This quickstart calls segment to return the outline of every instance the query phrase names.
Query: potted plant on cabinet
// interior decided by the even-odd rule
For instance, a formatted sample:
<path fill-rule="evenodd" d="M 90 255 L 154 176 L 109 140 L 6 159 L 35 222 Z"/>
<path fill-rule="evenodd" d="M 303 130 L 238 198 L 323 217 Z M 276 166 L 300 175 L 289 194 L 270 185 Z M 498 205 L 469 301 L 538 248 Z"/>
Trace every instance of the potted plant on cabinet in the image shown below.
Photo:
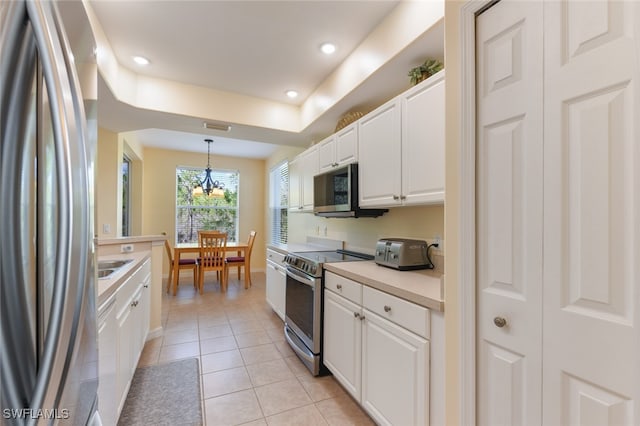
<path fill-rule="evenodd" d="M 427 78 L 443 69 L 444 67 L 443 63 L 435 59 L 431 58 L 427 58 L 424 63 L 411 69 L 408 74 L 411 84 L 415 85 L 419 83 Z"/>

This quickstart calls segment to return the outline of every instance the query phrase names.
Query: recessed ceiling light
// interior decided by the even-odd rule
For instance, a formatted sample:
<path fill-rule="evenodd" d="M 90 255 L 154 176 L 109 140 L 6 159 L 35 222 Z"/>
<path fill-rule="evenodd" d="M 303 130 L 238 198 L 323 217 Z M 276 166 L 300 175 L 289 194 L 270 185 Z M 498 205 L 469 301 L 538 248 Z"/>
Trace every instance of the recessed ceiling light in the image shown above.
<path fill-rule="evenodd" d="M 148 65 L 150 62 L 147 58 L 140 56 L 134 56 L 133 59 L 138 65 Z"/>
<path fill-rule="evenodd" d="M 289 90 L 285 92 L 288 97 L 294 99 L 292 98 L 296 98 L 298 96 L 298 92 L 294 90 Z"/>
<path fill-rule="evenodd" d="M 324 53 L 328 55 L 332 54 L 336 51 L 336 47 L 334 44 L 330 43 L 324 43 L 320 46 L 320 50 Z"/>

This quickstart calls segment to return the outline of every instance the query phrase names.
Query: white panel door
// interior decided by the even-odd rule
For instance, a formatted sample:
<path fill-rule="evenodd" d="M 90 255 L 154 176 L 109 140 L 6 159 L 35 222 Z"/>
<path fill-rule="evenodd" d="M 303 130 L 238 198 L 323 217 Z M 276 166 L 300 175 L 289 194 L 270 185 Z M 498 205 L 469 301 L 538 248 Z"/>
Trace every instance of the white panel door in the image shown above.
<path fill-rule="evenodd" d="M 568 3 L 546 2 L 544 15 L 545 48 L 544 223 L 544 265 L 543 424 L 637 425 L 640 420 L 638 400 L 640 396 L 640 327 L 638 313 L 640 281 L 640 118 L 638 104 L 640 100 L 640 51 L 638 36 L 640 28 L 640 3 L 633 1 L 577 1 Z"/>
<path fill-rule="evenodd" d="M 542 2 L 502 1 L 480 15 L 476 21 L 477 83 L 477 248 L 477 424 L 493 426 L 541 425 L 541 361 L 542 327 L 541 314 L 542 284 L 542 163 L 543 156 L 542 67 Z"/>

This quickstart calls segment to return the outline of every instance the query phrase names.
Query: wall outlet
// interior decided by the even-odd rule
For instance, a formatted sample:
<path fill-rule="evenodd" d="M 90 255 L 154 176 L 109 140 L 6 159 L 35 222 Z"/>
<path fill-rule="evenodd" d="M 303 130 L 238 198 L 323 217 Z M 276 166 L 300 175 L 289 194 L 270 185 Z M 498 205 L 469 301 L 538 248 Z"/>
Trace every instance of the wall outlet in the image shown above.
<path fill-rule="evenodd" d="M 124 253 L 132 253 L 134 250 L 134 248 L 133 244 L 125 244 L 121 245 L 121 252 Z"/>
<path fill-rule="evenodd" d="M 107 223 L 103 224 L 103 233 L 106 234 L 110 234 L 111 232 L 111 225 Z"/>
<path fill-rule="evenodd" d="M 433 239 L 431 243 L 434 244 L 438 244 L 438 247 L 433 247 L 432 250 L 435 249 L 435 251 L 439 252 L 443 254 L 444 252 L 444 241 L 440 235 L 436 235 Z"/>

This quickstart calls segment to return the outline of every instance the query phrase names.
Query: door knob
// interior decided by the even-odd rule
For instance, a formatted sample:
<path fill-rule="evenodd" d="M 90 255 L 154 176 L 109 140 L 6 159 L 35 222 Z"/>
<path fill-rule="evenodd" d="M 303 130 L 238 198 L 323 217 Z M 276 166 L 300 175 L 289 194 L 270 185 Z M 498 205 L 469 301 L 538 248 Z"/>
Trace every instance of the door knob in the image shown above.
<path fill-rule="evenodd" d="M 500 328 L 502 328 L 507 324 L 507 320 L 505 318 L 501 317 L 495 317 L 493 321 L 496 326 Z"/>

